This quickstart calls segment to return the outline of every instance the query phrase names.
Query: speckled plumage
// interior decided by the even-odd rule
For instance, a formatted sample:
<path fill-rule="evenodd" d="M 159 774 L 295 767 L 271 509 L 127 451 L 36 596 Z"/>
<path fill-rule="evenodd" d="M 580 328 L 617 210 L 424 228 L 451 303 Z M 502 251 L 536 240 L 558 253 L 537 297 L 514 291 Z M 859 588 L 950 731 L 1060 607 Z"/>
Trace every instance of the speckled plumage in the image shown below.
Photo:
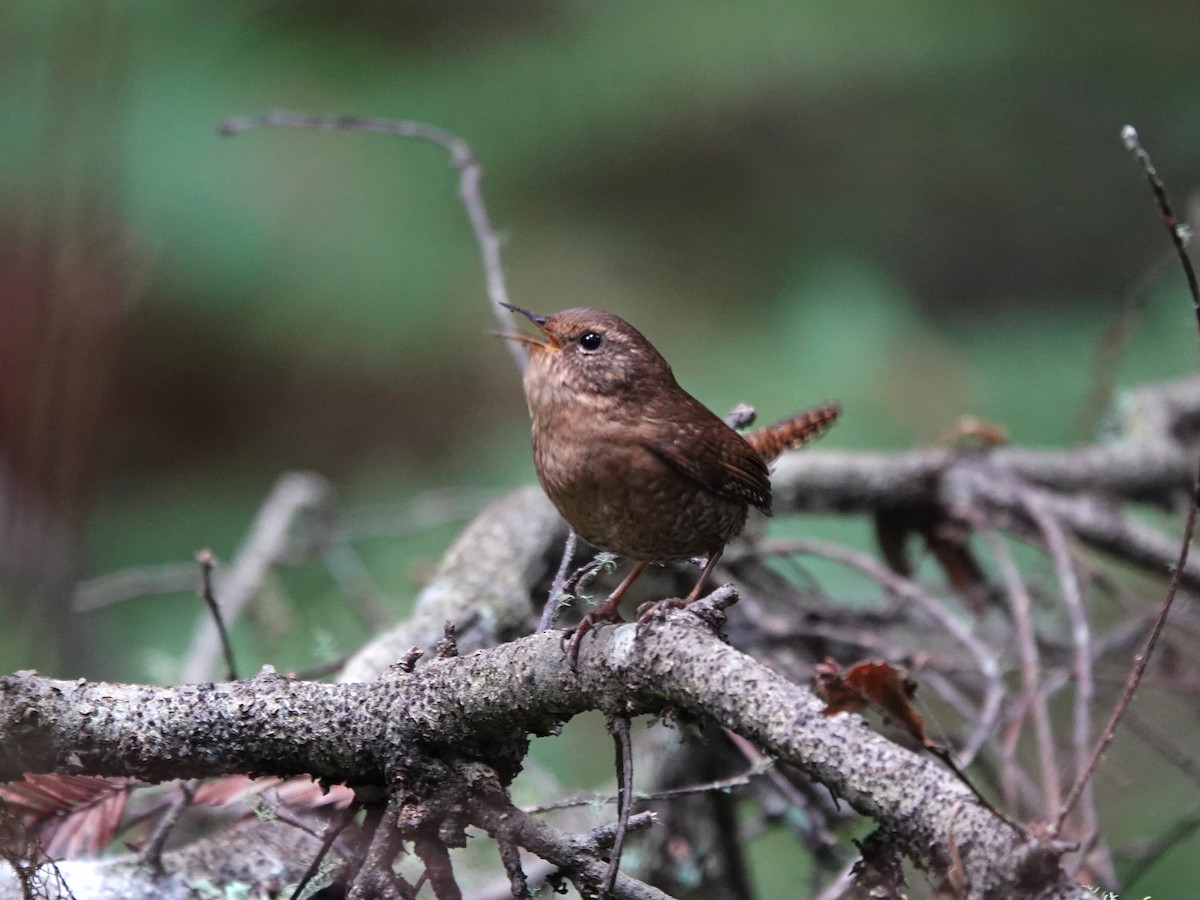
<path fill-rule="evenodd" d="M 533 346 L 524 381 L 531 416 L 535 465 L 541 484 L 555 506 L 581 537 L 595 546 L 635 560 L 657 562 L 717 554 L 745 525 L 749 503 L 770 512 L 770 481 L 766 463 L 744 439 L 678 385 L 666 360 L 637 329 L 612 314 L 596 309 L 571 309 L 548 317 L 543 326 L 550 342 Z M 599 334 L 603 340 L 597 351 L 586 351 L 578 341 L 586 333 Z"/>
<path fill-rule="evenodd" d="M 576 533 L 594 546 L 637 561 L 637 565 L 606 601 L 582 620 L 567 655 L 575 661 L 583 634 L 597 621 L 615 618 L 620 597 L 647 564 L 707 556 L 709 561 L 685 603 L 697 598 L 726 544 L 743 530 L 750 505 L 771 514 L 771 488 L 767 463 L 785 449 L 799 445 L 824 432 L 841 411 L 837 404 L 827 404 L 742 437 L 678 385 L 668 363 L 638 330 L 614 314 L 591 308 L 569 309 L 547 317 L 510 307 L 533 321 L 545 340 L 509 335 L 531 347 L 523 384 L 531 417 L 535 468 L 546 494 Z"/>

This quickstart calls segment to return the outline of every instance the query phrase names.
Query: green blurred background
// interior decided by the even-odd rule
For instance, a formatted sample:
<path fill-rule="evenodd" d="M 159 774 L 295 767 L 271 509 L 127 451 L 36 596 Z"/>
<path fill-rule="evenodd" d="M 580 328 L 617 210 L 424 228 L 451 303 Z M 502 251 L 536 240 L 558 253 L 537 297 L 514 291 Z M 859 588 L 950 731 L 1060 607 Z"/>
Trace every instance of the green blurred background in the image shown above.
<path fill-rule="evenodd" d="M 671 360 L 682 383 L 717 411 L 747 400 L 767 419 L 833 396 L 848 410 L 827 447 L 902 448 L 926 441 L 964 412 L 1003 422 L 1020 444 L 1060 445 L 1095 436 L 1088 400 L 1099 337 L 1121 314 L 1139 326 L 1111 378 L 1119 387 L 1194 371 L 1196 338 L 1188 303 L 1142 176 L 1118 139 L 1123 124 L 1136 124 L 1181 208 L 1200 184 L 1200 19 L 1194 2 L 745 2 L 373 2 L 109 3 L 0 0 L 0 474 L 5 532 L 0 671 L 31 666 L 56 674 L 170 680 L 201 611 L 189 592 L 139 599 L 84 617 L 69 611 L 74 582 L 129 566 L 186 561 L 202 546 L 228 560 L 279 474 L 305 468 L 329 477 L 347 507 L 403 505 L 435 488 L 492 493 L 533 479 L 522 393 L 486 306 L 478 257 L 446 156 L 434 147 L 380 136 L 273 131 L 222 140 L 215 129 L 223 117 L 281 109 L 422 119 L 464 135 L 480 159 L 514 301 L 539 311 L 598 304 L 632 319 Z M 287 572 L 237 637 L 242 666 L 303 667 L 354 649 L 368 628 L 340 615 L 339 586 L 316 564 Z M 458 526 L 452 521 L 414 535 L 363 541 L 357 549 L 392 615 L 400 615 Z M 866 527 L 826 524 L 851 539 Z"/>

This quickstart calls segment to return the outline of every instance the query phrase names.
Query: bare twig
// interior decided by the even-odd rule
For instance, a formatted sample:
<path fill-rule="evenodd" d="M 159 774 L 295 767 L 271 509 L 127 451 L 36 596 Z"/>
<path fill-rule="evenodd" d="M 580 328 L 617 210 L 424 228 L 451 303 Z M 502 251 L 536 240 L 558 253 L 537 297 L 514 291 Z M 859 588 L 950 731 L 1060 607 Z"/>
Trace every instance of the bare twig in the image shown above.
<path fill-rule="evenodd" d="M 446 524 L 466 520 L 477 514 L 494 495 L 484 490 L 429 490 L 400 505 L 359 509 L 347 512 L 330 530 L 329 539 L 330 554 L 336 554 L 348 544 L 367 538 L 378 537 L 396 538 L 425 531 Z M 90 612 L 135 598 L 192 591 L 196 564 L 190 561 L 131 567 L 78 582 L 73 592 L 72 605 L 77 612 Z M 366 572 L 343 569 L 344 564 L 361 566 L 361 561 L 328 555 L 324 562 L 334 578 L 350 597 L 373 588 L 364 580 Z M 364 598 L 363 619 L 370 624 L 379 611 L 375 606 L 376 598 Z"/>
<path fill-rule="evenodd" d="M 607 871 L 601 885 L 600 900 L 607 900 L 612 890 L 618 872 L 631 811 L 633 795 L 633 763 L 629 724 L 629 720 L 626 716 L 614 715 L 608 718 L 608 727 L 614 742 L 618 797 L 618 821 Z"/>
<path fill-rule="evenodd" d="M 234 557 L 224 578 L 217 578 L 216 589 L 221 598 L 223 618 L 226 624 L 234 622 L 260 589 L 265 579 L 275 566 L 287 559 L 292 546 L 291 527 L 307 511 L 327 509 L 332 502 L 332 489 L 324 478 L 310 473 L 292 472 L 281 477 L 257 514 L 248 537 Z M 199 682 L 211 677 L 210 670 L 221 649 L 220 636 L 214 623 L 207 622 L 200 625 L 187 654 L 181 675 L 183 682 Z"/>
<path fill-rule="evenodd" d="M 230 118 L 219 125 L 221 135 L 230 136 L 253 130 L 274 127 L 330 131 L 362 131 L 386 134 L 433 143 L 450 153 L 452 163 L 459 173 L 459 194 L 479 246 L 489 301 L 496 319 L 504 330 L 509 329 L 509 321 L 503 306 L 508 300 L 504 274 L 501 262 L 501 242 L 492 225 L 483 199 L 481 186 L 483 171 L 467 141 L 449 131 L 421 122 L 368 117 L 311 115 L 276 111 L 264 115 Z M 512 341 L 504 341 L 519 371 L 524 371 L 526 355 L 520 344 Z"/>
<path fill-rule="evenodd" d="M 1084 607 L 1079 581 L 1062 528 L 1049 512 L 1039 492 L 1024 487 L 1020 494 L 1032 520 L 1042 533 L 1055 568 L 1063 601 L 1070 621 L 1075 654 L 1073 670 L 1074 695 L 1072 740 L 1074 752 L 1074 771 L 1076 776 L 1086 768 L 1091 738 L 1090 731 L 1090 717 L 1094 692 L 1090 627 Z M 1085 834 L 1094 831 L 1098 823 L 1093 793 L 1090 788 L 1083 794 L 1083 817 L 1082 830 Z"/>
<path fill-rule="evenodd" d="M 918 584 L 900 575 L 866 555 L 831 543 L 813 539 L 785 541 L 765 541 L 760 547 L 764 554 L 809 553 L 835 561 L 855 569 L 883 586 L 889 591 L 912 602 L 966 648 L 975 660 L 984 679 L 984 696 L 980 712 L 970 736 L 959 753 L 960 765 L 968 766 L 985 742 L 996 722 L 1003 698 L 1003 689 L 998 662 L 988 648 L 971 632 L 970 627 Z"/>
<path fill-rule="evenodd" d="M 1126 147 L 1135 157 L 1141 165 L 1154 196 L 1185 277 L 1199 326 L 1200 324 L 1200 284 L 1186 248 L 1191 236 L 1191 230 L 1189 226 L 1176 220 L 1171 204 L 1167 196 L 1165 186 L 1159 176 L 1148 154 L 1141 145 L 1139 135 L 1133 126 L 1127 125 L 1122 129 L 1121 136 Z"/>
<path fill-rule="evenodd" d="M 1115 736 L 1116 730 L 1135 693 L 1167 621 L 1187 563 L 1197 517 L 1197 508 L 1200 503 L 1200 468 L 1194 477 L 1192 494 L 1177 560 L 1169 582 L 1160 613 L 1141 653 L 1136 657 L 1121 696 L 1103 730 L 1087 765 L 1079 775 L 1060 810 L 1054 829 L 1057 835 L 1071 810 L 1081 797 L 1104 752 Z M 1197 337 L 1200 342 L 1200 285 L 1186 249 L 1184 227 L 1177 223 L 1163 185 L 1148 155 L 1142 147 L 1135 129 L 1127 125 L 1121 132 L 1126 148 L 1132 152 L 1141 164 L 1157 202 L 1186 279 L 1198 325 Z"/>
<path fill-rule="evenodd" d="M 462 900 L 462 892 L 455 877 L 448 849 L 437 833 L 436 829 L 418 834 L 414 841 L 414 851 L 425 865 L 425 876 L 432 887 L 436 900 Z"/>
<path fill-rule="evenodd" d="M 1181 570 L 1187 559 L 1197 517 L 1197 507 L 1200 502 L 1200 473 L 1198 473 L 1196 486 L 1185 524 L 1178 565 L 1172 573 L 1160 613 L 1142 649 L 1136 657 L 1120 697 L 1098 739 L 1087 765 L 1079 775 L 1062 806 L 1054 828 L 1054 834 L 1058 833 L 1070 811 L 1079 800 L 1105 751 L 1113 739 L 1122 717 L 1131 702 L 1165 626 L 1178 590 Z"/>
<path fill-rule="evenodd" d="M 191 561 L 133 567 L 93 578 L 77 584 L 73 593 L 72 606 L 76 612 L 90 612 L 137 597 L 180 592 L 191 590 L 194 586 L 195 562 Z"/>
<path fill-rule="evenodd" d="M 140 861 L 158 876 L 164 873 L 162 858 L 163 849 L 170 834 L 184 812 L 192 802 L 198 782 L 193 778 L 180 783 L 178 795 L 165 810 L 140 855 Z"/>
<path fill-rule="evenodd" d="M 212 577 L 215 561 L 212 551 L 207 549 L 197 552 L 196 559 L 202 570 L 202 586 L 200 594 L 205 602 L 214 622 L 226 663 L 227 679 L 232 682 L 238 678 L 234 655 L 220 607 L 216 600 L 213 589 Z"/>
<path fill-rule="evenodd" d="M 518 845 L 508 840 L 500 838 L 497 843 L 503 867 L 508 878 L 510 895 L 513 900 L 525 900 L 529 895 L 529 889 L 528 880 L 523 868 Z"/>
<path fill-rule="evenodd" d="M 335 820 L 329 823 L 322 838 L 319 850 L 312 860 L 290 896 L 290 900 L 301 900 L 308 885 L 317 874 L 322 863 L 340 834 L 350 825 L 360 808 L 360 803 L 350 803 Z"/>
<path fill-rule="evenodd" d="M 1042 690 L 1038 644 L 1032 618 L 1032 605 L 1028 590 L 1017 566 L 1002 537 L 993 530 L 985 529 L 981 532 L 999 568 L 1008 593 L 1016 632 L 1023 688 L 1022 704 L 1032 711 L 1035 738 L 1041 774 L 1043 813 L 1048 816 L 1059 807 L 1061 800 L 1061 782 L 1046 697 Z"/>
<path fill-rule="evenodd" d="M 472 820 L 494 837 L 504 839 L 524 847 L 554 864 L 581 888 L 581 895 L 589 885 L 595 891 L 606 875 L 607 867 L 594 858 L 599 843 L 590 835 L 578 840 L 563 834 L 535 817 L 494 796 L 474 798 L 468 803 Z M 618 873 L 611 894 L 612 900 L 670 900 L 667 894 L 649 885 Z"/>
<path fill-rule="evenodd" d="M 402 847 L 398 829 L 398 815 L 395 803 L 390 801 L 384 813 L 378 820 L 362 865 L 349 886 L 347 894 L 349 900 L 415 900 L 416 890 L 391 870 L 392 862 Z"/>
<path fill-rule="evenodd" d="M 671 800 L 686 796 L 716 791 L 725 791 L 750 784 L 751 779 L 772 770 L 774 766 L 774 760 L 758 754 L 756 764 L 745 772 L 731 777 L 679 788 L 650 792 L 636 792 L 633 797 L 640 802 L 651 802 Z M 534 806 L 522 807 L 523 812 L 535 814 L 564 809 L 615 803 L 619 800 L 616 795 L 593 795 L 584 797 L 575 797 Z M 731 737 L 744 740 L 730 732 Z"/>
<path fill-rule="evenodd" d="M 572 528 L 568 533 L 563 549 L 561 560 L 550 589 L 547 600 L 537 627 L 538 632 L 553 627 L 562 603 L 566 594 L 566 586 L 568 570 L 576 551 L 578 539 L 576 534 Z"/>
<path fill-rule="evenodd" d="M 821 821 L 807 813 L 812 804 L 788 777 L 774 765 L 774 760 L 760 752 L 754 744 L 735 732 L 726 729 L 724 733 L 726 737 L 746 760 L 752 763 L 754 767 L 742 777 L 748 784 L 750 777 L 764 772 L 774 788 L 794 810 L 804 811 L 805 818 L 812 819 L 806 828 L 815 842 L 831 847 L 836 840 Z"/>

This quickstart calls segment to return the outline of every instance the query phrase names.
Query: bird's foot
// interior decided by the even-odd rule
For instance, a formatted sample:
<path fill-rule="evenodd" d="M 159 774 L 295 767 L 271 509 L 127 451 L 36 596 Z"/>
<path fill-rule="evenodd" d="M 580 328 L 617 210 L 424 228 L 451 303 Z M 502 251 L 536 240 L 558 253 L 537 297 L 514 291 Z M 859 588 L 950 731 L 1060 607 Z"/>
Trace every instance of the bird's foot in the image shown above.
<path fill-rule="evenodd" d="M 578 658 L 581 644 L 584 636 L 598 624 L 603 622 L 620 623 L 624 621 L 614 609 L 610 609 L 606 605 L 598 607 L 587 613 L 574 629 L 565 631 L 562 637 L 562 644 L 566 661 L 573 671 L 577 668 Z"/>
<path fill-rule="evenodd" d="M 618 587 L 600 606 L 596 607 L 585 616 L 574 630 L 566 632 L 563 637 L 565 656 L 572 670 L 576 669 L 582 638 L 599 622 L 623 622 L 617 611 L 620 600 L 626 591 L 646 567 L 648 562 L 638 562 Z"/>
<path fill-rule="evenodd" d="M 684 598 L 671 598 L 645 603 L 637 609 L 637 624 L 641 626 L 660 614 L 679 609 L 688 609 L 703 622 L 718 633 L 725 623 L 725 608 L 737 602 L 738 598 L 734 585 L 725 585 L 702 597 L 689 596 Z"/>
<path fill-rule="evenodd" d="M 693 598 L 667 598 L 642 604 L 637 611 L 637 623 L 641 626 L 660 613 L 685 608 L 693 603 Z"/>

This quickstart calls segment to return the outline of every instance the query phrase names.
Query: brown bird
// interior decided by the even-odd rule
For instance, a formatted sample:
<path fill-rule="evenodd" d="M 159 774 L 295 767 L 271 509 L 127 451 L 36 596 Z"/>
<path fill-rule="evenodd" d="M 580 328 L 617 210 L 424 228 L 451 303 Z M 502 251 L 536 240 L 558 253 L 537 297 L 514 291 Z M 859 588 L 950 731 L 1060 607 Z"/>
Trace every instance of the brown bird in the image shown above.
<path fill-rule="evenodd" d="M 618 621 L 617 607 L 622 596 L 649 563 L 708 557 L 699 579 L 682 604 L 697 600 L 727 543 L 744 529 L 750 504 L 770 516 L 772 495 L 768 466 L 780 453 L 822 435 L 842 411 L 837 403 L 821 405 L 743 437 L 678 385 L 668 362 L 637 329 L 613 313 L 591 308 L 574 308 L 545 317 L 505 303 L 506 307 L 525 316 L 541 331 L 541 338 L 505 334 L 531 348 L 523 382 L 530 414 L 535 468 L 544 491 L 577 534 L 595 547 L 635 560 L 635 567 L 604 603 L 587 615 L 576 629 L 568 655 L 574 664 L 583 635 L 598 621 Z"/>

